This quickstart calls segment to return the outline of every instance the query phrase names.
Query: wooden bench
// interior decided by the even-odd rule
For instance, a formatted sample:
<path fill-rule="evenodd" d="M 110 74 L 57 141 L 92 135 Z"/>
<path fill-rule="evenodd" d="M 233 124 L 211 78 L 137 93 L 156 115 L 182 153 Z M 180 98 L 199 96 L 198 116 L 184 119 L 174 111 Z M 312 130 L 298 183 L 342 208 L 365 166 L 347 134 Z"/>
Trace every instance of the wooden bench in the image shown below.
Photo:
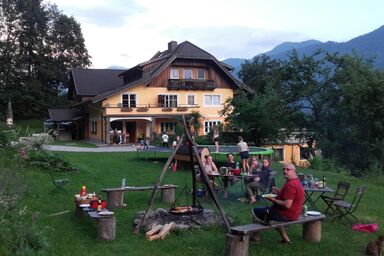
<path fill-rule="evenodd" d="M 303 237 L 305 241 L 310 242 L 321 242 L 321 221 L 325 219 L 325 215 L 321 215 L 319 216 L 301 216 L 297 221 L 281 222 L 271 221 L 270 225 L 265 225 L 257 223 L 231 227 L 231 233 L 227 233 L 227 239 L 226 256 L 244 256 L 248 255 L 249 240 L 249 236 L 254 233 L 277 228 L 291 225 L 296 224 L 303 224 Z"/>
<path fill-rule="evenodd" d="M 153 190 L 155 186 L 146 186 L 136 187 L 128 186 L 124 188 L 110 188 L 102 189 L 101 191 L 106 193 L 107 195 L 107 207 L 111 209 L 124 206 L 123 199 L 124 201 L 124 192 L 129 191 L 142 191 Z M 175 200 L 175 194 L 174 190 L 179 186 L 173 185 L 162 185 L 158 187 L 161 191 L 161 197 L 163 202 L 166 203 L 172 204 Z"/>
<path fill-rule="evenodd" d="M 96 211 L 86 211 L 77 204 L 76 203 L 75 214 L 78 217 L 88 217 L 94 220 L 96 220 L 97 224 L 98 234 L 98 238 L 101 240 L 111 241 L 115 239 L 116 219 L 114 214 L 110 215 L 103 215 L 105 216 L 99 215 L 100 214 Z M 108 212 L 108 210 L 103 208 L 101 212 Z"/>

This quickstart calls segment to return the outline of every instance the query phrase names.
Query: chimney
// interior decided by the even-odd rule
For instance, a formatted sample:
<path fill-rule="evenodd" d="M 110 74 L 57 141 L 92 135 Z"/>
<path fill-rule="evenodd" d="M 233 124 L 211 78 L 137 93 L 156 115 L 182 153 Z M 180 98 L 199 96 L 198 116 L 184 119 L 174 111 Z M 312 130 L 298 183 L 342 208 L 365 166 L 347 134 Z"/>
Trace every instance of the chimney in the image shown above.
<path fill-rule="evenodd" d="M 168 51 L 172 52 L 173 51 L 175 50 L 177 46 L 177 42 L 175 41 L 170 41 L 168 44 Z"/>

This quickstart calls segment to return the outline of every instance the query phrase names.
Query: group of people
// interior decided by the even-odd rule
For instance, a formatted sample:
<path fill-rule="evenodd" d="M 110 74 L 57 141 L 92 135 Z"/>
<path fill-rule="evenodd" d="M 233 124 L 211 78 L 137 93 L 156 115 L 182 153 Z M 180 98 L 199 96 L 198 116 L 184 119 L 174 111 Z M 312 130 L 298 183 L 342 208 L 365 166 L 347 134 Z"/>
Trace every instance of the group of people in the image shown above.
<path fill-rule="evenodd" d="M 256 175 L 245 179 L 246 188 L 250 198 L 250 203 L 255 203 L 258 189 L 269 193 L 270 192 L 277 195 L 276 197 L 266 197 L 266 199 L 272 202 L 272 206 L 269 207 L 263 206 L 256 207 L 252 209 L 253 221 L 259 223 L 266 224 L 270 221 L 293 221 L 298 219 L 302 211 L 302 207 L 304 202 L 304 190 L 299 179 L 294 165 L 289 163 L 284 163 L 282 171 L 286 182 L 281 189 L 271 185 L 271 176 L 274 176 L 276 172 L 272 170 L 270 159 L 263 159 L 262 165 L 259 165 L 257 157 L 252 156 L 248 171 L 248 172 Z M 213 160 L 211 155 L 206 155 L 204 163 L 204 171 L 208 174 L 219 174 L 218 169 Z M 281 243 L 290 244 L 291 242 L 283 226 L 277 229 L 281 237 Z M 223 166 L 233 168 L 236 166 L 233 154 L 230 152 L 227 156 L 227 163 Z M 223 176 L 224 198 L 229 194 L 226 191 L 230 179 L 236 179 L 235 177 Z M 259 233 L 256 233 L 251 239 L 255 241 L 260 241 Z M 215 188 L 215 183 L 214 176 L 210 176 L 214 178 L 210 180 L 212 181 Z"/>
<path fill-rule="evenodd" d="M 263 159 L 263 163 L 264 164 L 260 165 L 256 156 L 252 156 L 251 161 L 250 168 L 246 172 L 248 175 L 248 177 L 244 177 L 244 183 L 248 194 L 250 199 L 251 204 L 256 202 L 258 193 L 259 191 L 270 192 L 272 183 L 274 179 L 276 172 L 271 169 L 271 163 L 270 159 Z M 218 175 L 219 171 L 215 163 L 214 163 L 211 155 L 207 155 L 203 164 L 204 169 L 207 174 L 210 175 L 212 182 L 216 186 L 214 174 Z M 238 178 L 234 176 L 222 176 L 222 180 L 224 193 L 224 197 L 227 198 L 228 196 L 228 189 L 229 183 L 233 184 L 237 182 Z M 226 156 L 228 161 L 222 166 L 231 169 L 236 169 L 238 164 L 235 161 L 234 154 L 229 152 Z"/>

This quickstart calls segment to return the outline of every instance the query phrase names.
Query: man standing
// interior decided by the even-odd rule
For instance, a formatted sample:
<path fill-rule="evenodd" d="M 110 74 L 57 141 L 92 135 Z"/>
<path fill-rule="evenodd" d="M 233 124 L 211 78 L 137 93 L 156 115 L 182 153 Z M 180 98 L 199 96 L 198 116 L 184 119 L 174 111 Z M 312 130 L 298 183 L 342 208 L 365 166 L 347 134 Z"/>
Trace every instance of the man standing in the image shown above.
<path fill-rule="evenodd" d="M 169 146 L 168 141 L 169 137 L 165 131 L 164 130 L 162 137 L 163 143 L 163 147 L 164 147 L 168 148 Z"/>
<path fill-rule="evenodd" d="M 280 221 L 290 221 L 297 220 L 302 212 L 302 208 L 304 201 L 304 190 L 298 177 L 294 165 L 286 162 L 283 166 L 283 174 L 286 182 L 282 189 L 280 190 L 274 187 L 272 188 L 272 192 L 278 196 L 274 197 L 267 197 L 267 199 L 274 203 L 272 207 L 257 207 L 252 210 L 255 222 L 259 222 L 265 224 L 271 220 Z M 286 243 L 290 244 L 291 242 L 286 232 L 284 227 L 279 227 L 278 231 L 282 239 L 280 243 Z M 253 239 L 259 242 L 259 237 L 257 233 Z"/>

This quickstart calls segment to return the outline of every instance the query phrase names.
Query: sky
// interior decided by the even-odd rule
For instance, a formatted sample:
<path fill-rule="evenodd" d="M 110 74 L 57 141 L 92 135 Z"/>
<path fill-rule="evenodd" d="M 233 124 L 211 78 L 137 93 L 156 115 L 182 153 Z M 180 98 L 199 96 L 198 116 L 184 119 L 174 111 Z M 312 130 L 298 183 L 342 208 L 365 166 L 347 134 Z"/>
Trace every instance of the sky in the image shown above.
<path fill-rule="evenodd" d="M 61 11 L 68 16 L 72 16 L 80 23 L 88 52 L 91 56 L 92 68 L 107 68 L 113 66 L 128 68 L 132 67 L 151 58 L 156 52 L 166 50 L 168 42 L 173 41 L 181 42 L 188 41 L 207 51 L 220 60 L 228 58 L 245 58 L 249 59 L 260 53 L 267 52 L 282 42 L 300 42 L 305 40 L 314 39 L 322 41 L 331 41 L 344 42 L 358 36 L 372 31 L 384 25 L 384 0 L 324 0 L 320 1 L 308 0 L 214 0 L 62 0 L 46 0 L 45 2 L 56 4 Z"/>

